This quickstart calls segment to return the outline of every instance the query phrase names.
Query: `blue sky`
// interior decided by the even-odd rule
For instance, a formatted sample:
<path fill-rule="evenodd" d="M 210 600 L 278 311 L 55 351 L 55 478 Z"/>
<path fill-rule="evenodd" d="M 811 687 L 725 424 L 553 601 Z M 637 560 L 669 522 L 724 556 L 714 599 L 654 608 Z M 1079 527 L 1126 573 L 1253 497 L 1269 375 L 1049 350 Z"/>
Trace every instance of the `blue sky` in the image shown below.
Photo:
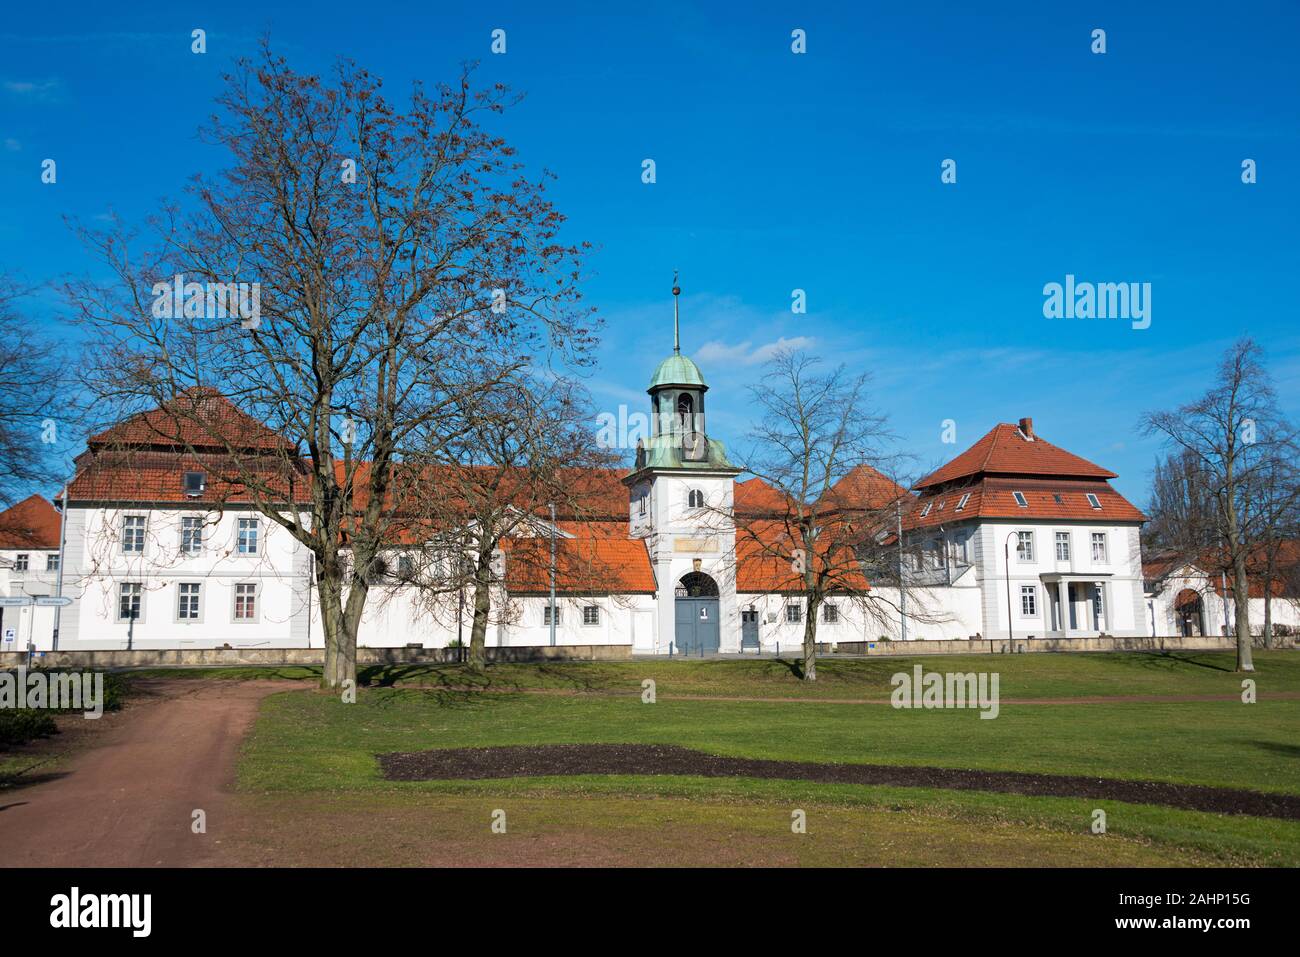
<path fill-rule="evenodd" d="M 569 238 L 596 242 L 586 294 L 606 320 L 600 366 L 589 382 L 601 411 L 645 411 L 644 382 L 672 344 L 670 277 L 681 269 L 684 351 L 696 357 L 710 384 L 710 433 L 739 446 L 751 414 L 745 391 L 773 346 L 784 341 L 873 376 L 873 399 L 922 467 L 948 459 L 997 423 L 1031 414 L 1042 436 L 1119 473 L 1118 488 L 1141 505 L 1156 446 L 1134 429 L 1143 410 L 1177 405 L 1202 391 L 1223 349 L 1244 332 L 1264 345 L 1285 408 L 1300 414 L 1300 328 L 1294 295 L 1299 259 L 1300 8 L 1289 2 L 1227 5 L 1096 3 L 929 4 L 915 12 L 893 5 L 791 3 L 610 5 L 319 1 L 308 5 L 254 3 L 10 6 L 0 31 L 0 261 L 32 282 L 93 268 L 62 217 L 143 216 L 222 158 L 196 141 L 231 58 L 250 51 L 264 30 L 297 69 L 322 70 L 346 54 L 380 75 L 393 96 L 415 80 L 453 79 L 463 61 L 479 59 L 482 81 L 504 81 L 528 95 L 500 124 L 527 164 L 559 175 L 551 195 L 568 218 Z M 1069 274 L 1082 281 L 1151 283 L 1151 327 L 1140 330 L 1121 320 L 1044 319 L 1042 287 Z M 45 292 L 29 304 L 41 323 L 57 323 L 57 302 Z M 58 160 L 58 184 L 40 184 L 40 161 Z M 190 30 L 207 30 L 208 54 L 190 53 Z M 489 53 L 494 28 L 506 29 L 507 54 Z M 957 184 L 940 183 L 940 162 L 957 161 Z M 792 29 L 807 31 L 807 54 L 790 52 Z M 1258 183 L 1240 182 L 1244 158 L 1258 162 Z M 807 291 L 807 314 L 790 312 L 793 289 Z M 957 446 L 940 442 L 944 419 L 956 420 Z M 1090 52 L 1092 29 L 1106 30 L 1106 54 Z M 656 161 L 657 183 L 640 182 L 644 158 Z"/>

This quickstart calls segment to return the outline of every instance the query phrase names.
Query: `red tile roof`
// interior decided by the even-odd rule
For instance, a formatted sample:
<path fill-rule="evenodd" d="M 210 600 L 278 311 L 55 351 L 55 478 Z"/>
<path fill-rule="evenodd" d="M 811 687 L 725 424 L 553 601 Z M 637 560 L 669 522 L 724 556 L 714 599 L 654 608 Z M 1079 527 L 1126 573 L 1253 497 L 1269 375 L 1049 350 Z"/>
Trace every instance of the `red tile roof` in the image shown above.
<path fill-rule="evenodd" d="M 763 522 L 751 522 L 736 531 L 736 590 L 740 593 L 790 593 L 803 591 L 805 586 L 801 576 L 793 570 L 793 553 L 796 548 L 795 538 L 784 522 L 774 520 Z M 834 547 L 843 541 L 837 534 L 838 525 L 830 524 L 823 527 L 812 563 L 814 571 L 827 571 L 827 583 L 833 587 L 865 591 L 871 587 L 850 549 Z"/>
<path fill-rule="evenodd" d="M 1209 551 L 1189 558 L 1176 552 L 1163 552 L 1155 554 L 1143 562 L 1143 578 L 1149 582 L 1157 582 L 1189 566 L 1201 575 L 1216 595 L 1223 597 L 1224 568 L 1228 563 L 1225 553 Z M 1274 578 L 1270 586 L 1273 596 L 1291 599 L 1300 598 L 1300 540 L 1289 540 L 1281 543 L 1274 560 Z M 1267 576 L 1267 555 L 1261 548 L 1251 552 L 1246 563 L 1249 598 L 1263 598 L 1265 594 L 1264 580 Z M 1232 572 L 1229 568 L 1226 572 L 1228 595 L 1232 594 Z"/>
<path fill-rule="evenodd" d="M 1036 435 L 1029 441 L 1016 424 L 1000 423 L 967 450 L 915 484 L 915 489 L 924 489 L 962 479 L 985 475 L 1015 475 L 1110 479 L 1116 474 L 1064 450 Z"/>
<path fill-rule="evenodd" d="M 589 536 L 555 540 L 557 591 L 567 594 L 653 594 L 656 590 L 656 582 L 645 543 L 635 539 Z M 546 594 L 550 590 L 550 538 L 506 539 L 501 545 L 506 555 L 506 589 L 512 594 Z"/>
<path fill-rule="evenodd" d="M 778 490 L 760 478 L 755 477 L 747 480 L 735 483 L 733 495 L 733 510 L 739 516 L 774 516 L 784 514 L 787 507 L 787 500 Z"/>
<path fill-rule="evenodd" d="M 50 501 L 38 495 L 33 495 L 0 513 L 0 549 L 55 549 L 59 548 L 60 528 L 60 514 Z"/>
<path fill-rule="evenodd" d="M 217 390 L 205 387 L 195 387 L 186 390 L 155 408 L 132 416 L 90 437 L 87 445 L 93 449 L 122 448 L 185 449 L 228 451 L 292 452 L 293 446 L 285 437 L 237 408 Z"/>
<path fill-rule="evenodd" d="M 114 502 L 222 504 L 249 503 L 256 497 L 240 480 L 241 470 L 232 465 L 229 456 L 209 453 L 191 454 L 174 451 L 105 448 L 89 450 L 76 458 L 76 474 L 68 489 L 71 502 Z M 241 457 L 240 464 L 250 479 L 262 483 L 272 500 L 288 501 L 291 493 L 296 503 L 310 502 L 311 477 L 303 463 L 273 455 Z M 184 488 L 184 474 L 191 471 L 203 472 L 205 477 L 205 491 L 197 496 L 186 495 Z"/>
<path fill-rule="evenodd" d="M 1144 522 L 1146 517 L 1104 480 L 1081 480 L 997 477 L 980 479 L 969 484 L 957 483 L 946 487 L 926 489 L 903 517 L 904 530 L 942 525 L 979 518 L 995 518 L 1072 521 L 1094 521 L 1100 523 Z M 1086 498 L 1091 493 L 1097 497 L 1101 509 L 1094 509 Z M 1018 504 L 1013 493 L 1018 491 L 1024 495 L 1027 505 L 1023 507 Z"/>
<path fill-rule="evenodd" d="M 839 510 L 857 510 L 870 511 L 882 509 L 900 500 L 906 500 L 912 497 L 911 492 L 871 466 L 861 463 L 838 480 L 823 498 L 822 506 Z"/>

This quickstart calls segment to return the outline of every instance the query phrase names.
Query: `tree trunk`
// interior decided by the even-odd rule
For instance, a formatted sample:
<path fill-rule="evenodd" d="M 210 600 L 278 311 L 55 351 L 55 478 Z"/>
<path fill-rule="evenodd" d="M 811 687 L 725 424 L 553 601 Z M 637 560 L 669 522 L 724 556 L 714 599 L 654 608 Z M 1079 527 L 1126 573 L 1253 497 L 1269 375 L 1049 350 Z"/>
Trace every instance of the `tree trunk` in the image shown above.
<path fill-rule="evenodd" d="M 491 552 L 479 556 L 474 575 L 473 619 L 469 652 L 469 666 L 475 670 L 481 670 L 486 664 L 485 641 L 490 610 Z"/>
<path fill-rule="evenodd" d="M 335 671 L 336 675 L 337 687 L 343 687 L 347 681 L 352 683 L 348 687 L 356 689 L 356 668 L 359 627 L 368 591 L 368 584 L 361 575 L 355 575 L 348 591 L 348 597 L 341 622 Z"/>
<path fill-rule="evenodd" d="M 321 619 L 324 642 L 323 666 L 320 686 L 325 689 L 337 689 L 339 639 L 342 619 L 341 590 L 337 581 L 326 571 L 319 576 L 317 588 L 320 600 Z"/>
<path fill-rule="evenodd" d="M 816 681 L 816 643 L 817 613 L 821 601 L 815 596 L 809 596 L 803 642 L 803 675 L 805 681 Z"/>
<path fill-rule="evenodd" d="M 1235 548 L 1233 586 L 1235 610 L 1235 621 L 1237 641 L 1237 649 L 1236 672 L 1254 672 L 1249 621 L 1248 582 L 1245 549 Z"/>
<path fill-rule="evenodd" d="M 1273 636 L 1272 617 L 1272 587 L 1275 571 L 1273 558 L 1270 553 L 1265 572 L 1264 593 L 1264 612 L 1263 643 L 1264 649 L 1271 649 Z"/>

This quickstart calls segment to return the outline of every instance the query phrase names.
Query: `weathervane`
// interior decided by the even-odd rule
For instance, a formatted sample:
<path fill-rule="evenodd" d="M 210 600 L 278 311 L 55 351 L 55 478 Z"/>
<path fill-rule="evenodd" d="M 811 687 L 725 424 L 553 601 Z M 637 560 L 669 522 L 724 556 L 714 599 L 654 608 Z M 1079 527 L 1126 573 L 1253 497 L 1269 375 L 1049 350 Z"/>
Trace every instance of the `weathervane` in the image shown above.
<path fill-rule="evenodd" d="M 674 298 L 674 354 L 680 354 L 679 318 L 678 302 L 681 290 L 678 284 L 678 271 L 674 269 L 674 277 L 672 291 Z"/>

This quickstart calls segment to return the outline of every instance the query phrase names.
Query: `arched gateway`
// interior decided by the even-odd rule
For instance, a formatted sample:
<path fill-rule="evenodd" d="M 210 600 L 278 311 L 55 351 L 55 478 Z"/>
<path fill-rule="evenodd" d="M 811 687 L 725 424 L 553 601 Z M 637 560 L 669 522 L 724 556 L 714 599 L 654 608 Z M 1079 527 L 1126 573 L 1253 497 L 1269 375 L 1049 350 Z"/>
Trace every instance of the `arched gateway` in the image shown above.
<path fill-rule="evenodd" d="M 675 643 L 678 654 L 706 654 L 718 652 L 720 645 L 719 610 L 719 593 L 717 584 L 709 575 L 699 572 L 689 572 L 680 579 L 675 590 Z"/>
<path fill-rule="evenodd" d="M 1206 628 L 1204 616 L 1204 606 L 1201 595 L 1195 590 L 1190 588 L 1184 588 L 1177 595 L 1174 603 L 1175 615 L 1179 632 L 1183 637 L 1200 636 L 1206 634 Z"/>

